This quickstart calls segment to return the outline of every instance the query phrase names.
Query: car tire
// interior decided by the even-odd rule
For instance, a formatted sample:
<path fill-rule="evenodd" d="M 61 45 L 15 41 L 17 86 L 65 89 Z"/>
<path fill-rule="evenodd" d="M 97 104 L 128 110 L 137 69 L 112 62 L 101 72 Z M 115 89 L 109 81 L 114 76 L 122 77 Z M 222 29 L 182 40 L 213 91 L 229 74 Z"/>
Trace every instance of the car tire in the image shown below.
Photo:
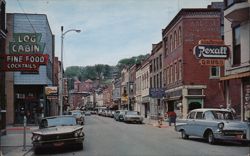
<path fill-rule="evenodd" d="M 34 148 L 34 153 L 36 154 L 40 154 L 41 152 L 40 148 Z"/>
<path fill-rule="evenodd" d="M 215 144 L 215 139 L 212 131 L 208 131 L 207 138 L 208 143 L 211 144 Z"/>
<path fill-rule="evenodd" d="M 189 137 L 190 136 L 186 134 L 185 130 L 183 130 L 182 129 L 181 134 L 182 139 L 188 139 Z"/>

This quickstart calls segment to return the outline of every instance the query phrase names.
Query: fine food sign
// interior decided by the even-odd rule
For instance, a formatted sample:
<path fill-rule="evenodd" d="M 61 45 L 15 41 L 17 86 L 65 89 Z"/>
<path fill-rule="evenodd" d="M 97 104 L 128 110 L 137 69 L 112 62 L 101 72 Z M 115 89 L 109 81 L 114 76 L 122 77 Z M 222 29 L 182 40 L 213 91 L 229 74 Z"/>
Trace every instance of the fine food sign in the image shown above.
<path fill-rule="evenodd" d="M 193 52 L 197 59 L 226 59 L 228 58 L 230 49 L 227 46 L 223 45 L 198 45 L 194 47 Z"/>
<path fill-rule="evenodd" d="M 49 55 L 47 54 L 43 54 L 44 52 L 45 43 L 41 42 L 42 34 L 40 33 L 14 33 L 13 36 L 13 41 L 9 43 L 9 54 L 4 54 L 0 55 L 0 61 L 1 59 L 0 66 L 0 71 L 27 71 L 34 72 L 39 71 L 40 64 L 41 65 L 45 65 L 48 63 Z"/>

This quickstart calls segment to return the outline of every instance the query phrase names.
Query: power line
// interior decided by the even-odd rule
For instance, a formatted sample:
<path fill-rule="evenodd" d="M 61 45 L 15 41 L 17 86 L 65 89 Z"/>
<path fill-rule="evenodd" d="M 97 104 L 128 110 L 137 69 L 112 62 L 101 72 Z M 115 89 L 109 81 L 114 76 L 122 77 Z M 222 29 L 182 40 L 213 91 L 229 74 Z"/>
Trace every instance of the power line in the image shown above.
<path fill-rule="evenodd" d="M 26 17 L 34 32 L 35 34 L 36 32 L 36 31 L 34 27 L 30 21 L 30 19 L 29 19 L 27 14 L 25 12 L 22 6 L 21 5 L 20 1 L 18 0 L 17 1 L 17 2 L 20 8 Z"/>

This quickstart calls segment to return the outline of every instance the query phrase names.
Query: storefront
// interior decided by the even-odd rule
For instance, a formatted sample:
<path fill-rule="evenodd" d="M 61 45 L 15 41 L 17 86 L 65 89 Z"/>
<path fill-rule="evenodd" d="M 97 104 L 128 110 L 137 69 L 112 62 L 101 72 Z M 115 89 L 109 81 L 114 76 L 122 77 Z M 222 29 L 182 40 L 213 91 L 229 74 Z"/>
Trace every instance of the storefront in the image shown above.
<path fill-rule="evenodd" d="M 27 86 L 17 85 L 13 87 L 15 91 L 14 110 L 15 110 L 14 117 L 14 123 L 17 124 L 22 124 L 23 122 L 23 116 L 25 115 L 27 118 L 27 124 L 38 124 L 38 123 L 41 118 L 41 117 L 48 116 L 50 111 L 49 102 L 48 100 L 44 100 L 44 86 L 39 85 L 35 86 Z"/>

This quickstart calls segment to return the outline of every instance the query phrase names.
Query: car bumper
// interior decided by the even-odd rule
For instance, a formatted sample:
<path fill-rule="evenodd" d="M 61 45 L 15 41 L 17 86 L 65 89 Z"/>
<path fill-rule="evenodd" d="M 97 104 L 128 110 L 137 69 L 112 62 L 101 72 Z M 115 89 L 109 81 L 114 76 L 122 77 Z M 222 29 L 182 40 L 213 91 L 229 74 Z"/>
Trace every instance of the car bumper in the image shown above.
<path fill-rule="evenodd" d="M 124 121 L 129 122 L 142 122 L 144 120 L 133 118 L 125 118 Z"/>
<path fill-rule="evenodd" d="M 246 134 L 239 134 L 231 135 L 227 135 L 222 132 L 219 132 L 214 134 L 215 139 L 222 140 L 238 141 L 250 142 L 250 140 L 246 138 Z"/>
<path fill-rule="evenodd" d="M 59 140 L 54 140 L 44 141 L 40 141 L 32 142 L 34 148 L 41 148 L 54 147 L 69 146 L 67 145 L 79 144 L 83 143 L 84 139 L 84 137 L 80 137 L 78 138 L 74 138 Z"/>

